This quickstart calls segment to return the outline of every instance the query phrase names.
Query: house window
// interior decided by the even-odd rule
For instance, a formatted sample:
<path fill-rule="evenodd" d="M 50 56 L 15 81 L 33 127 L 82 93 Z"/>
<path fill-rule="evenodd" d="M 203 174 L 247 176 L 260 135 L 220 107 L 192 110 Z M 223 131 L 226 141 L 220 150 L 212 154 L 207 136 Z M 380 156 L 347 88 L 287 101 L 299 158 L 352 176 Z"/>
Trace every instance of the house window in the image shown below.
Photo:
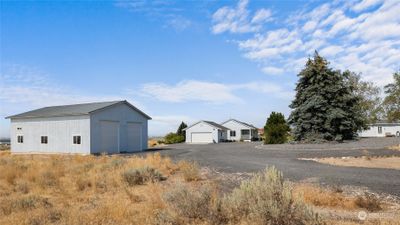
<path fill-rule="evenodd" d="M 236 135 L 236 131 L 230 131 L 230 135 L 231 137 L 235 137 Z"/>
<path fill-rule="evenodd" d="M 250 131 L 248 130 L 241 130 L 241 135 L 249 135 L 250 133 Z"/>
<path fill-rule="evenodd" d="M 73 144 L 81 144 L 81 136 L 73 136 Z"/>
<path fill-rule="evenodd" d="M 378 126 L 378 134 L 382 134 L 382 127 L 380 126 Z"/>
<path fill-rule="evenodd" d="M 41 136 L 41 144 L 48 144 L 48 136 Z"/>
<path fill-rule="evenodd" d="M 17 136 L 17 142 L 19 143 L 23 143 L 23 136 Z"/>

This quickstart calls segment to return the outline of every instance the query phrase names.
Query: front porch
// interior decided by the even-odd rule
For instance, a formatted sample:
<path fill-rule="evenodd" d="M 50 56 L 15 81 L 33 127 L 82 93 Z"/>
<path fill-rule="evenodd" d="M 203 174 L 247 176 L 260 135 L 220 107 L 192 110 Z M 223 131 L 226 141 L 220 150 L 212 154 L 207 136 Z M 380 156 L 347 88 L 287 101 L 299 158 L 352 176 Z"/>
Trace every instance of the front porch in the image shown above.
<path fill-rule="evenodd" d="M 250 141 L 254 139 L 257 139 L 258 137 L 258 131 L 255 129 L 242 129 L 241 132 L 241 140 L 246 141 Z"/>

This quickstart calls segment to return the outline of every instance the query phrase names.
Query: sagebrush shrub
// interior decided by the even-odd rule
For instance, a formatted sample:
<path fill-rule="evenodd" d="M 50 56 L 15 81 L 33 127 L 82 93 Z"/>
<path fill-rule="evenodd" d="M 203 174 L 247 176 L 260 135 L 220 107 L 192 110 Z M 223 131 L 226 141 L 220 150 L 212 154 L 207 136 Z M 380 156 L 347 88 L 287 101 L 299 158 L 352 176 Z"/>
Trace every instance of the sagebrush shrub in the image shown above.
<path fill-rule="evenodd" d="M 378 211 L 382 209 L 381 202 L 377 197 L 372 194 L 366 193 L 365 191 L 364 196 L 358 196 L 355 201 L 355 203 L 358 207 L 366 209 L 371 212 L 373 212 Z"/>
<path fill-rule="evenodd" d="M 180 169 L 182 172 L 184 180 L 189 182 L 191 181 L 195 181 L 200 180 L 201 176 L 200 174 L 200 170 L 198 164 L 193 162 L 193 163 L 185 161 L 183 161 L 179 163 Z"/>
<path fill-rule="evenodd" d="M 59 182 L 57 177 L 54 172 L 48 171 L 44 171 L 46 172 L 41 173 L 39 177 L 39 184 L 43 187 L 53 187 L 57 185 L 58 185 Z"/>
<path fill-rule="evenodd" d="M 273 167 L 271 167 L 263 172 L 255 175 L 249 181 L 243 181 L 239 188 L 234 189 L 232 193 L 224 198 L 224 206 L 229 220 L 238 222 L 246 218 L 255 224 L 283 225 L 312 224 L 322 224 L 318 216 L 313 213 L 313 211 L 300 201 L 295 200 L 292 194 L 292 189 L 289 183 L 284 180 L 282 173 Z"/>
<path fill-rule="evenodd" d="M 210 188 L 203 186 L 198 189 L 194 189 L 185 184 L 178 183 L 172 190 L 164 194 L 164 199 L 171 208 L 177 213 L 179 217 L 183 217 L 191 219 L 206 219 L 210 214 L 210 206 L 212 197 L 212 193 Z"/>
<path fill-rule="evenodd" d="M 294 198 L 292 194 L 292 189 L 289 183 L 285 181 L 281 173 L 273 167 L 265 171 L 258 173 L 254 177 L 247 181 L 242 182 L 239 188 L 235 189 L 224 197 L 218 196 L 214 190 L 208 186 L 192 187 L 188 185 L 180 184 L 175 185 L 173 189 L 164 195 L 164 200 L 167 206 L 167 211 L 163 211 L 157 219 L 158 222 L 167 220 L 169 224 L 192 224 L 201 221 L 214 225 L 229 224 L 255 224 L 278 225 L 317 225 L 324 224 L 319 216 L 316 214 L 302 202 Z M 174 219 L 172 223 L 170 219 Z"/>

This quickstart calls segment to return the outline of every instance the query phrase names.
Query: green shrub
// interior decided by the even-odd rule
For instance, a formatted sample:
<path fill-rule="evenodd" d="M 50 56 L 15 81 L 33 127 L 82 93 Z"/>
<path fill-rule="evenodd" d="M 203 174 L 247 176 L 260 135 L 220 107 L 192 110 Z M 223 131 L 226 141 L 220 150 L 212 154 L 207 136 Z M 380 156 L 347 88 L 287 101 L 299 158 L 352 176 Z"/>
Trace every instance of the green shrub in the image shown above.
<path fill-rule="evenodd" d="M 185 137 L 182 135 L 181 135 L 174 133 L 171 133 L 167 134 L 164 138 L 164 142 L 167 144 L 181 143 L 185 141 Z"/>
<path fill-rule="evenodd" d="M 288 137 L 288 133 L 290 130 L 289 126 L 287 124 L 283 114 L 274 112 L 272 112 L 268 119 L 264 128 L 264 132 L 265 136 L 264 143 L 267 144 L 281 144 L 286 142 Z"/>
<path fill-rule="evenodd" d="M 164 178 L 161 173 L 157 170 L 153 168 L 149 167 L 145 167 L 137 169 L 132 169 L 125 171 L 122 175 L 123 179 L 129 186 L 140 185 L 150 181 L 150 182 L 154 182 L 159 181 L 164 179 Z"/>

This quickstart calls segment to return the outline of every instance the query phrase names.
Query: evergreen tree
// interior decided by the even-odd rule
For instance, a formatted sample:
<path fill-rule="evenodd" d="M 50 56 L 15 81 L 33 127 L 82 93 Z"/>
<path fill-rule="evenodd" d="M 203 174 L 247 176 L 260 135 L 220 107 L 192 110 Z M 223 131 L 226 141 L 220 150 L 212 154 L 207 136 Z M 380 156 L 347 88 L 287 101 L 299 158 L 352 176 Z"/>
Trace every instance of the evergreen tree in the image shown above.
<path fill-rule="evenodd" d="M 362 115 L 360 104 L 360 98 L 353 93 L 355 89 L 349 80 L 349 74 L 334 70 L 328 67 L 328 61 L 315 52 L 313 59 L 309 58 L 304 69 L 298 74 L 299 80 L 296 87 L 296 94 L 295 98 L 290 106 L 293 109 L 289 119 L 289 123 L 294 126 L 294 139 L 301 141 L 336 140 L 350 139 L 354 138 L 358 130 L 365 127 L 365 120 Z"/>
<path fill-rule="evenodd" d="M 290 129 L 285 119 L 283 114 L 274 112 L 272 112 L 267 120 L 266 124 L 264 128 L 264 132 L 265 138 L 264 143 L 267 144 L 281 144 L 286 142 L 287 141 L 288 133 Z"/>
<path fill-rule="evenodd" d="M 386 118 L 391 122 L 400 120 L 400 71 L 393 74 L 394 82 L 394 83 L 389 84 L 384 87 L 385 93 L 387 95 L 384 100 L 383 103 L 384 111 L 385 109 Z"/>
<path fill-rule="evenodd" d="M 178 135 L 184 136 L 185 139 L 186 137 L 186 133 L 183 129 L 187 128 L 188 127 L 187 124 L 186 124 L 182 121 L 179 127 L 178 128 L 177 132 L 175 133 Z"/>

